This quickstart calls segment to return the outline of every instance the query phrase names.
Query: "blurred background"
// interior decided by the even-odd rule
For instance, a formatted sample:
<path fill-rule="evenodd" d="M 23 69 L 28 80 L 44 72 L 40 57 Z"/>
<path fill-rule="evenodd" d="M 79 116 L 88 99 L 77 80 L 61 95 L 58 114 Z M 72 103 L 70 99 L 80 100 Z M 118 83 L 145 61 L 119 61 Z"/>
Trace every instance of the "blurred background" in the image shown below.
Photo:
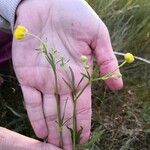
<path fill-rule="evenodd" d="M 94 83 L 92 87 L 93 93 L 92 95 L 93 103 L 92 132 L 99 132 L 101 135 L 98 141 L 93 144 L 90 149 L 93 150 L 150 150 L 150 64 L 137 60 L 132 64 L 128 64 L 121 68 L 121 72 L 124 80 L 124 87 L 121 91 L 115 92 L 107 91 L 103 83 Z M 87 1 L 105 23 L 109 29 L 114 51 L 123 53 L 130 52 L 137 56 L 150 60 L 150 0 L 87 0 Z M 20 88 L 13 71 L 11 61 L 4 67 L 6 68 L 0 69 L 0 83 L 3 79 L 3 83 L 0 87 L 0 126 L 2 126 L 28 136 L 36 138 L 29 123 L 23 104 L 23 99 Z M 120 64 L 123 60 L 123 56 L 116 55 Z"/>

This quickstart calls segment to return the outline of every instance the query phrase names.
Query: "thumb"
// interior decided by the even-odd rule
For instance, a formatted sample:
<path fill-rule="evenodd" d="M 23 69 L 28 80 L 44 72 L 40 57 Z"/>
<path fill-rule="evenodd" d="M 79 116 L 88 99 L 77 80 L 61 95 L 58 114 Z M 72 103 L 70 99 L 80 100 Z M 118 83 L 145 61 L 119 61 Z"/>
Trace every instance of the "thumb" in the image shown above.
<path fill-rule="evenodd" d="M 0 127 L 0 150 L 61 150 L 61 149 L 57 147 L 50 144 L 43 143 L 39 141 L 22 135 L 15 132 L 9 130 L 5 128 Z"/>
<path fill-rule="evenodd" d="M 108 29 L 107 28 L 105 24 L 100 20 L 99 29 L 98 27 L 98 32 L 97 36 L 94 41 L 93 44 L 92 48 L 94 49 L 96 60 L 99 66 L 101 76 L 105 75 L 114 71 L 115 71 L 115 74 L 120 74 L 120 72 L 118 68 L 118 62 L 115 55 L 114 54 L 112 47 L 110 38 Z M 111 78 L 105 81 L 105 82 L 110 89 L 113 90 L 118 90 L 122 88 L 123 87 L 123 83 L 122 78 L 116 77 L 115 78 Z"/>

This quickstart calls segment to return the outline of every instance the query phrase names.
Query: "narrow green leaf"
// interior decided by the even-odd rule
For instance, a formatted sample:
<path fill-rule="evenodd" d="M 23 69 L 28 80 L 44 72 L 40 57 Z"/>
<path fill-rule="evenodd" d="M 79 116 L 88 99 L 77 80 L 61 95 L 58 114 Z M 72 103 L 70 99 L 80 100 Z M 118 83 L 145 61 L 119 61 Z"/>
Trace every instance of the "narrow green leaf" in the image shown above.
<path fill-rule="evenodd" d="M 64 108 L 63 113 L 62 120 L 62 124 L 64 121 L 65 114 L 66 106 L 68 101 L 68 97 L 67 97 Z"/>
<path fill-rule="evenodd" d="M 86 75 L 87 74 L 81 73 L 81 75 L 88 79 L 88 76 Z"/>
<path fill-rule="evenodd" d="M 83 75 L 79 82 L 77 86 L 78 89 L 79 86 L 82 82 L 84 78 L 84 77 Z"/>
<path fill-rule="evenodd" d="M 83 129 L 83 127 L 81 127 L 80 130 L 75 132 L 75 139 L 76 145 L 79 145 L 80 144 L 81 136 Z M 72 141 L 74 141 L 73 137 L 73 133 L 74 133 L 73 129 L 72 129 L 67 126 L 68 129 L 70 130 Z"/>
<path fill-rule="evenodd" d="M 71 85 L 63 78 L 62 77 L 63 80 L 70 89 L 73 90 Z"/>
<path fill-rule="evenodd" d="M 75 78 L 74 73 L 71 67 L 69 65 L 69 69 L 71 73 L 71 81 L 73 89 L 74 92 L 75 90 Z"/>
<path fill-rule="evenodd" d="M 92 136 L 92 138 L 87 142 L 89 143 L 82 144 L 81 147 L 84 148 L 89 148 L 94 144 L 99 141 L 102 137 L 103 131 L 101 132 L 95 132 Z"/>
<path fill-rule="evenodd" d="M 82 131 L 83 131 L 83 127 L 81 126 L 79 131 L 76 132 L 76 140 L 75 140 L 77 145 L 80 144 Z"/>
<path fill-rule="evenodd" d="M 67 127 L 70 131 L 71 135 L 72 142 L 73 140 L 73 129 L 71 129 L 71 128 L 67 126 Z"/>

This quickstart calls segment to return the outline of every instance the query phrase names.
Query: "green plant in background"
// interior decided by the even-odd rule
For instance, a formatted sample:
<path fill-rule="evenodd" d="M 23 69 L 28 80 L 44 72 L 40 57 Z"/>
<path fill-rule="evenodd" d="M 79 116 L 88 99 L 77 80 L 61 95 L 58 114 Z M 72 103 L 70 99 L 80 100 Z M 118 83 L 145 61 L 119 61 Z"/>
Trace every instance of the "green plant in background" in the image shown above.
<path fill-rule="evenodd" d="M 131 139 L 129 130 L 130 128 L 132 132 L 136 134 L 134 141 L 128 143 L 130 147 L 125 149 L 132 149 L 139 150 L 143 149 L 146 150 L 150 149 L 149 144 L 149 134 L 150 136 L 149 127 L 150 123 L 149 119 L 150 113 L 149 109 L 150 105 L 149 100 L 150 102 L 150 61 L 145 61 L 146 63 L 141 62 L 143 61 L 136 61 L 132 66 L 126 65 L 122 70 L 123 77 L 125 85 L 124 90 L 119 92 L 119 96 L 117 93 L 109 93 L 101 86 L 96 83 L 93 86 L 94 92 L 93 96 L 95 100 L 94 100 L 93 104 L 94 108 L 94 123 L 102 126 L 105 131 L 103 137 L 99 143 L 97 143 L 98 147 L 103 150 L 107 149 L 116 150 L 121 149 L 122 145 L 126 145 L 126 142 Z M 144 57 L 145 59 L 150 60 L 150 1 L 148 0 L 87 0 L 88 3 L 94 8 L 96 12 L 105 23 L 107 26 L 110 32 L 113 48 L 117 51 L 116 54 L 123 55 L 128 48 L 133 53 L 138 56 Z M 123 115 L 127 112 L 131 112 L 137 117 L 127 118 Z M 103 93 L 98 93 L 98 88 L 102 88 Z M 112 127 L 106 127 L 106 123 L 112 125 Z M 122 127 L 126 128 L 126 132 L 122 132 Z M 121 61 L 121 57 L 118 56 L 118 60 Z M 113 138 L 110 139 L 107 135 L 109 135 Z M 101 115 L 100 118 L 96 116 Z M 116 118 L 116 121 L 112 120 Z M 118 132 L 115 135 L 114 132 Z M 99 100 L 97 97 L 100 97 Z M 135 132 L 140 131 L 142 132 Z M 108 144 L 113 143 L 110 145 Z"/>
<path fill-rule="evenodd" d="M 138 55 L 142 53 L 140 52 L 144 52 L 142 56 L 143 57 L 144 56 L 148 59 L 147 55 L 149 51 L 148 45 L 150 44 L 150 14 L 150 1 L 148 0 L 98 0 L 92 1 L 94 0 L 88 0 L 88 3 L 94 8 L 97 13 L 105 23 L 107 26 L 110 32 L 113 46 L 115 50 L 123 52 L 124 50 L 128 49 L 132 49 L 132 53 L 133 51 L 135 55 Z"/>

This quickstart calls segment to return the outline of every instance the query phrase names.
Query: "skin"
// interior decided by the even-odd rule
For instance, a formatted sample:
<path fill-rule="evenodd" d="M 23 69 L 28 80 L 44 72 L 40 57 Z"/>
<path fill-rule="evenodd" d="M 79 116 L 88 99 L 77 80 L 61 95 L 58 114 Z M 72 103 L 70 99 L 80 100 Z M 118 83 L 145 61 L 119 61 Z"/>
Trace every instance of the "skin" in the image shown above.
<path fill-rule="evenodd" d="M 28 137 L 26 137 L 24 136 L 9 130 L 5 128 L 0 127 L 0 149 L 3 150 L 38 150 L 36 149 L 41 150 L 61 150 L 61 149 L 57 147 L 50 144 L 43 143 L 41 142 Z"/>
<path fill-rule="evenodd" d="M 107 28 L 105 25 L 88 4 L 83 0 L 57 0 L 53 1 L 47 0 L 26 0 L 21 3 L 18 8 L 16 14 L 16 25 L 24 25 L 30 32 L 35 34 L 43 40 L 47 39 L 49 51 L 54 47 L 57 51 L 57 58 L 63 55 L 65 59 L 69 61 L 67 65 L 71 67 L 76 78 L 76 85 L 82 76 L 81 73 L 84 70 L 80 60 L 81 55 L 86 55 L 88 58 L 88 63 L 90 67 L 89 72 L 92 72 L 93 59 L 95 55 L 100 70 L 100 74 L 103 75 L 112 71 L 118 67 L 118 63 L 112 49 L 109 33 Z M 58 126 L 56 122 L 57 118 L 57 114 L 55 92 L 55 85 L 53 72 L 44 55 L 34 50 L 40 46 L 40 42 L 31 36 L 27 36 L 25 40 L 19 41 L 13 40 L 12 57 L 14 69 L 21 86 L 29 119 L 36 134 L 40 138 L 44 138 L 48 137 L 48 142 L 59 147 L 59 137 Z M 83 130 L 81 143 L 85 143 L 88 139 L 90 135 L 91 121 L 91 86 L 88 86 L 81 96 L 79 97 L 77 105 L 77 115 L 78 129 L 83 126 Z M 62 67 L 58 64 L 57 70 L 58 80 L 58 85 L 60 97 L 61 113 L 63 113 L 65 104 L 67 98 L 67 105 L 65 111 L 65 119 L 72 117 L 73 104 L 71 98 L 71 92 L 69 88 L 62 79 L 62 77 L 69 81 L 70 77 L 69 71 L 66 73 Z M 71 150 L 72 145 L 70 133 L 66 126 L 72 127 L 72 120 L 70 120 L 64 125 L 63 134 L 64 150 Z M 123 84 L 121 77 L 120 78 L 112 79 L 106 81 L 107 86 L 112 90 L 117 90 L 122 88 Z M 85 79 L 78 89 L 79 92 L 83 88 L 87 81 Z M 120 73 L 118 69 L 116 73 Z"/>

